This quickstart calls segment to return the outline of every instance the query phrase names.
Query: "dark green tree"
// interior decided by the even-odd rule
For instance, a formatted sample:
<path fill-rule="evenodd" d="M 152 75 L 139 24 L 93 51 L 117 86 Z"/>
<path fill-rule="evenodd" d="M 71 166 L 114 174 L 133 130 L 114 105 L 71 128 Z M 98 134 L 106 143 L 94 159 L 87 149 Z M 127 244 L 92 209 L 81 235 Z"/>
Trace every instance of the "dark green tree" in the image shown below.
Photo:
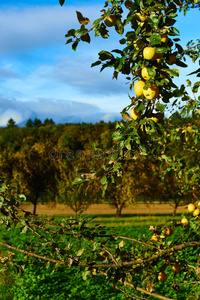
<path fill-rule="evenodd" d="M 11 118 L 10 118 L 7 123 L 6 128 L 11 128 L 16 127 L 16 122 Z"/>

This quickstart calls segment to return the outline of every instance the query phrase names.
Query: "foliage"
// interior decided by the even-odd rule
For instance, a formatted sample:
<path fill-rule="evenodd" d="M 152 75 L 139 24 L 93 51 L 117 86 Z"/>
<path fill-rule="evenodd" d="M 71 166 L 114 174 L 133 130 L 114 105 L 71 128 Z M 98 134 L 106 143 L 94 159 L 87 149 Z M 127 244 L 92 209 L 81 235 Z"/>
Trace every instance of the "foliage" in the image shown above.
<path fill-rule="evenodd" d="M 105 275 L 113 285 L 114 289 L 121 291 L 130 297 L 135 296 L 140 297 L 141 293 L 154 298 L 159 298 L 158 292 L 165 295 L 163 299 L 176 299 L 179 294 L 186 299 L 195 293 L 199 297 L 199 290 L 195 288 L 198 281 L 199 251 L 199 216 L 195 217 L 187 216 L 189 222 L 189 226 L 182 226 L 180 222 L 174 223 L 168 226 L 150 226 L 150 232 L 142 236 L 137 240 L 131 232 L 124 236 L 124 229 L 122 235 L 111 228 L 106 228 L 98 225 L 94 226 L 88 226 L 90 222 L 91 218 L 87 217 L 83 218 L 80 212 L 75 219 L 64 219 L 58 223 L 53 220 L 46 220 L 23 211 L 20 206 L 22 195 L 10 198 L 7 193 L 8 189 L 3 181 L 1 184 L 1 212 L 3 216 L 1 222 L 8 229 L 13 229 L 13 224 L 16 229 L 13 233 L 15 237 L 12 241 L 6 243 L 1 241 L 0 245 L 9 249 L 8 253 L 4 252 L 4 257 L 0 260 L 5 269 L 14 267 L 19 274 L 23 274 L 27 268 L 33 271 L 36 266 L 50 268 L 50 270 L 57 270 L 59 266 L 64 267 L 81 267 L 83 279 L 100 274 Z M 167 282 L 168 282 L 167 290 L 158 280 L 158 273 L 165 271 L 168 276 Z M 179 265 L 181 269 L 180 276 L 178 273 L 174 275 L 170 268 L 174 265 Z M 19 240 L 16 230 L 24 234 L 24 238 Z M 193 255 L 189 258 L 190 248 L 193 248 Z M 157 241 L 151 238 L 156 235 L 158 237 Z M 185 283 L 187 277 L 187 283 L 193 282 L 193 285 Z M 29 256 L 24 260 L 23 255 Z M 171 228 L 175 228 L 173 233 Z M 135 289 L 134 293 L 131 289 Z M 40 273 L 39 277 L 43 275 Z"/>
<path fill-rule="evenodd" d="M 198 94 L 199 82 L 193 84 L 187 79 L 187 85 L 176 86 L 173 79 L 179 76 L 179 69 L 186 68 L 186 56 L 196 63 L 199 59 L 199 42 L 189 42 L 184 49 L 180 44 L 179 31 L 174 27 L 178 11 L 185 13 L 200 6 L 198 1 L 161 0 L 157 1 L 151 0 L 122 1 L 108 0 L 101 11 L 101 16 L 91 24 L 91 21 L 80 12 L 76 12 L 80 26 L 79 30 L 71 29 L 66 34 L 68 44 L 72 43 L 72 49 L 76 50 L 80 42 L 91 42 L 90 34 L 93 30 L 95 35 L 107 39 L 110 33 L 110 26 L 120 35 L 119 48 L 111 51 L 102 50 L 99 54 L 99 58 L 92 66 L 101 66 L 101 71 L 108 67 L 113 69 L 113 78 L 117 79 L 120 74 L 125 75 L 136 96 L 129 96 L 131 102 L 122 111 L 123 121 L 117 123 L 111 148 L 104 153 L 101 164 L 93 164 L 95 158 L 99 160 L 102 154 L 96 153 L 98 149 L 102 149 L 101 145 L 95 145 L 95 154 L 84 166 L 78 165 L 78 175 L 73 184 L 88 183 L 88 189 L 99 180 L 104 187 L 104 193 L 112 187 L 126 181 L 126 164 L 130 164 L 139 157 L 151 160 L 150 170 L 160 168 L 161 179 L 168 178 L 168 186 L 172 187 L 169 178 L 173 177 L 175 199 L 190 196 L 196 211 L 187 214 L 178 222 L 173 222 L 169 225 L 159 226 L 151 225 L 149 234 L 136 239 L 115 233 L 112 228 L 105 228 L 101 226 L 88 226 L 92 218 L 87 217 L 83 218 L 81 212 L 74 218 L 64 220 L 58 223 L 28 213 L 20 209 L 21 195 L 9 193 L 7 186 L 2 181 L 1 190 L 1 203 L 2 223 L 8 229 L 17 227 L 29 237 L 29 241 L 18 246 L 0 242 L 0 245 L 13 251 L 2 260 L 5 267 L 15 266 L 18 272 L 26 270 L 26 264 L 20 262 L 20 255 L 27 255 L 27 264 L 41 265 L 55 269 L 59 266 L 83 268 L 83 279 L 100 274 L 104 275 L 112 282 L 114 290 L 119 290 L 130 298 L 142 299 L 144 295 L 148 299 L 184 299 L 188 300 L 192 297 L 200 298 L 199 281 L 199 249 L 200 245 L 199 226 L 200 204 L 197 200 L 200 175 L 199 170 L 199 98 Z M 191 119 L 191 123 L 174 123 L 172 119 L 165 121 L 164 115 L 171 105 L 173 111 L 179 110 L 181 118 Z M 42 144 L 37 149 L 36 153 L 44 154 Z M 71 138 L 69 131 L 63 145 L 69 147 L 66 140 Z M 46 135 L 45 128 L 40 131 L 41 137 Z M 191 73 L 199 76 L 199 68 Z M 34 167 L 26 174 L 32 175 Z M 72 166 L 71 161 L 64 166 Z M 34 143 L 32 151 L 38 145 Z M 19 255 L 12 255 L 15 250 Z M 189 87 L 193 93 L 190 97 Z M 61 6 L 66 1 L 60 1 Z M 76 148 L 76 141 L 72 139 Z M 36 122 L 38 127 L 42 126 Z M 26 151 L 26 146 L 22 151 Z"/>

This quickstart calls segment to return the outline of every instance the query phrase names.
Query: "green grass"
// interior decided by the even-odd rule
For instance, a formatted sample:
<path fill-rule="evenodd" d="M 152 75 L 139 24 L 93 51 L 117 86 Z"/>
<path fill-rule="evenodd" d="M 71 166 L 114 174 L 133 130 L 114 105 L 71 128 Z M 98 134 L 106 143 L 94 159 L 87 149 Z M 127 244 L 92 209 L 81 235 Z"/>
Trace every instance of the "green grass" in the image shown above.
<path fill-rule="evenodd" d="M 177 214 L 174 218 L 171 214 L 148 214 L 150 215 L 144 214 L 125 214 L 120 217 L 118 217 L 111 215 L 107 214 L 103 215 L 102 214 L 100 215 L 86 215 L 82 216 L 85 218 L 86 217 L 90 218 L 95 217 L 90 223 L 92 227 L 92 225 L 99 224 L 103 226 L 110 227 L 129 227 L 134 226 L 138 227 L 149 226 L 153 224 L 156 225 L 163 225 L 173 220 L 177 221 L 181 219 L 181 214 Z M 62 220 L 70 217 L 69 215 L 55 215 L 55 220 L 58 222 Z M 42 216 L 48 219 L 52 217 L 53 216 Z M 74 218 L 74 216 L 70 216 L 73 218 Z"/>
<path fill-rule="evenodd" d="M 60 266 L 56 272 L 52 271 L 52 268 L 45 268 L 45 267 L 32 264 L 28 266 L 23 275 L 17 275 L 11 270 L 6 273 L 0 272 L 0 300 L 44 300 L 48 299 L 51 300 L 66 300 L 70 299 L 75 300 L 123 300 L 127 299 L 123 294 L 114 292 L 112 285 L 110 285 L 105 277 L 99 274 L 96 276 L 84 282 L 79 268 L 77 267 L 68 268 Z M 113 227 L 114 232 L 121 236 L 131 237 L 139 240 L 143 235 L 150 236 L 149 225 L 154 224 L 166 224 L 169 220 L 176 219 L 180 220 L 182 215 L 178 214 L 174 219 L 171 214 L 143 215 L 131 214 L 118 218 L 112 215 L 99 215 L 91 222 L 91 226 L 97 224 L 108 227 Z M 0 240 L 9 243 L 7 244 L 17 245 L 26 241 L 28 235 L 19 235 L 18 230 L 14 231 L 5 231 L 1 225 L 0 230 Z M 156 283 L 163 295 L 167 292 L 169 287 L 160 283 Z M 65 215 L 58 215 L 53 217 L 55 217 L 55 221 L 58 222 L 69 217 Z M 125 247 L 130 247 L 131 242 L 125 240 Z M 5 248 L 0 247 L 0 253 L 5 252 Z M 87 216 L 83 215 L 83 218 L 88 217 L 94 217 L 90 215 Z M 49 219 L 53 216 L 44 216 Z M 150 297 L 146 297 L 146 299 L 153 299 Z M 185 291 L 183 291 L 183 295 L 185 295 Z M 23 257 L 22 261 L 26 259 Z M 170 270 L 168 272 L 170 275 Z"/>

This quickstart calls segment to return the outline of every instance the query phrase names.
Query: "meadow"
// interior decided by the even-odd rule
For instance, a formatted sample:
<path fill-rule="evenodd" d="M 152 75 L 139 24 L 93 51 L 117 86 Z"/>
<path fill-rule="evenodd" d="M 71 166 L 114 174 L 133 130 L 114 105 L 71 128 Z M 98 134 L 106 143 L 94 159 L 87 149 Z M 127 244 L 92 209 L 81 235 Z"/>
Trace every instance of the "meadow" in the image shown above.
<path fill-rule="evenodd" d="M 79 300 L 105 300 L 107 299 L 112 300 L 116 299 L 117 300 L 127 299 L 125 295 L 116 290 L 114 292 L 112 285 L 112 281 L 107 280 L 103 275 L 99 275 L 92 277 L 88 280 L 84 281 L 81 272 L 81 268 L 77 267 L 68 268 L 64 267 L 58 267 L 56 271 L 53 271 L 51 267 L 45 269 L 42 265 L 36 266 L 33 264 L 28 266 L 22 274 L 18 274 L 15 272 L 17 267 L 16 267 L 5 272 L 1 268 L 0 277 L 0 300 L 35 300 L 39 299 L 62 300 L 68 299 Z M 174 218 L 169 214 L 161 214 L 159 215 L 124 215 L 121 218 L 117 218 L 112 215 L 99 215 L 93 220 L 91 225 L 100 224 L 113 229 L 118 235 L 139 239 L 144 235 L 150 237 L 149 225 L 164 224 L 174 219 L 180 219 L 180 215 L 178 215 Z M 9 244 L 19 245 L 26 242 L 27 235 L 19 235 L 19 230 L 15 228 L 15 231 L 7 231 L 1 227 L 0 236 L 1 241 L 7 242 Z M 158 283 L 163 291 L 168 290 L 168 286 Z M 59 221 L 67 216 L 58 215 L 60 216 L 55 216 L 55 220 Z M 7 251 L 1 247 L 0 249 L 0 253 Z M 24 262 L 25 258 L 22 256 L 21 261 Z M 148 295 L 148 299 L 155 299 L 149 296 Z"/>

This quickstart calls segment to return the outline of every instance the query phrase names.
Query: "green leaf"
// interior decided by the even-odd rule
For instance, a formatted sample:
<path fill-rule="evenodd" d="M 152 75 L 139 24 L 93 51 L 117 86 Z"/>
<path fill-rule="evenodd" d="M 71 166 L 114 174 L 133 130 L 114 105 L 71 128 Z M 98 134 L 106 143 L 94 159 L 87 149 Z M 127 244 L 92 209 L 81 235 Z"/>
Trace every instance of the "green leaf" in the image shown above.
<path fill-rule="evenodd" d="M 89 25 L 87 24 L 91 23 L 89 19 L 85 17 L 83 17 L 82 13 L 81 13 L 78 11 L 76 11 L 77 17 L 78 20 L 81 25 Z"/>
<path fill-rule="evenodd" d="M 1 195 L 0 197 L 0 209 L 3 205 L 4 203 L 4 199 Z"/>
<path fill-rule="evenodd" d="M 87 33 L 81 36 L 81 40 L 85 42 L 90 43 L 91 39 L 90 40 L 90 35 Z"/>
<path fill-rule="evenodd" d="M 178 60 L 174 63 L 177 65 L 181 67 L 188 67 L 188 65 L 179 60 Z"/>
<path fill-rule="evenodd" d="M 104 186 L 107 182 L 107 177 L 104 175 L 101 179 L 101 182 Z"/>
<path fill-rule="evenodd" d="M 66 43 L 67 44 L 71 43 L 72 41 L 73 43 L 73 39 L 71 38 L 67 40 Z"/>
<path fill-rule="evenodd" d="M 124 38 L 120 40 L 119 41 L 120 44 L 125 44 L 126 43 L 126 39 Z"/>
<path fill-rule="evenodd" d="M 75 52 L 77 48 L 79 42 L 77 41 L 76 41 L 72 44 L 72 48 Z"/>
<path fill-rule="evenodd" d="M 91 67 L 93 67 L 101 64 L 101 60 L 100 62 L 99 60 L 91 64 Z"/>
<path fill-rule="evenodd" d="M 19 194 L 18 196 L 21 200 L 26 201 L 26 196 L 23 194 Z"/>
<path fill-rule="evenodd" d="M 103 50 L 97 54 L 99 54 L 99 59 L 102 61 L 110 59 L 113 59 L 114 57 L 110 52 Z"/>
<path fill-rule="evenodd" d="M 87 270 L 83 272 L 82 275 L 84 281 L 86 281 L 89 275 L 90 275 L 90 271 Z"/>
<path fill-rule="evenodd" d="M 160 103 L 156 103 L 156 108 L 162 113 L 164 113 L 166 106 L 166 105 Z"/>
<path fill-rule="evenodd" d="M 82 177 L 79 177 L 75 179 L 72 183 L 72 185 L 80 184 L 86 181 L 86 179 Z"/>
<path fill-rule="evenodd" d="M 65 2 L 65 0 L 59 0 L 60 5 L 61 5 L 62 7 Z"/>
<path fill-rule="evenodd" d="M 113 138 L 113 140 L 118 141 L 122 140 L 124 136 L 121 132 L 117 131 L 115 131 L 112 136 Z"/>
<path fill-rule="evenodd" d="M 192 89 L 193 94 L 194 93 L 197 93 L 198 91 L 199 86 L 200 88 L 200 81 L 199 81 L 195 83 Z"/>
<path fill-rule="evenodd" d="M 76 252 L 76 256 L 80 256 L 84 253 L 84 249 L 83 248 L 81 249 Z"/>
<path fill-rule="evenodd" d="M 175 13 L 170 13 L 170 14 L 166 16 L 169 18 L 173 19 L 178 16 L 177 15 L 176 13 Z"/>
<path fill-rule="evenodd" d="M 66 37 L 75 36 L 75 29 L 70 29 L 72 30 L 69 30 L 65 36 Z"/>
<path fill-rule="evenodd" d="M 158 44 L 162 43 L 161 42 L 161 35 L 157 33 L 153 33 L 150 37 L 150 45 L 153 45 L 151 46 Z"/>
<path fill-rule="evenodd" d="M 190 85 L 191 87 L 191 81 L 190 80 L 186 80 L 186 81 L 189 87 Z"/>

